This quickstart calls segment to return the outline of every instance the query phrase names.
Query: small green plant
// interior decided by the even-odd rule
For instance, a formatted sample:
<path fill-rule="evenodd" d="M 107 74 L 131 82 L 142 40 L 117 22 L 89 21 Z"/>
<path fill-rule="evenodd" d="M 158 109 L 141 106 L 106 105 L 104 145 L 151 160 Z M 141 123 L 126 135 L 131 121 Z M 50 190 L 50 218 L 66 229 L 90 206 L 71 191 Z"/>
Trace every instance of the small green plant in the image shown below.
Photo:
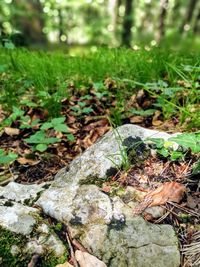
<path fill-rule="evenodd" d="M 135 108 L 131 109 L 130 113 L 134 114 L 135 115 L 144 116 L 144 117 L 153 115 L 154 114 L 156 110 L 154 109 L 141 110 L 133 109 Z"/>
<path fill-rule="evenodd" d="M 23 117 L 25 112 L 19 108 L 15 106 L 13 106 L 11 115 L 3 121 L 2 125 L 5 126 L 10 126 L 12 123 L 18 119 L 19 119 Z"/>
<path fill-rule="evenodd" d="M 200 151 L 200 132 L 195 132 L 197 133 L 185 133 L 175 136 L 177 137 L 172 137 L 168 139 L 171 141 L 173 141 L 177 143 L 181 146 L 187 149 L 192 149 L 190 150 L 194 153 L 199 153 Z"/>
<path fill-rule="evenodd" d="M 163 138 L 147 138 L 147 141 L 152 141 L 155 146 L 157 152 L 164 157 L 168 157 L 173 161 L 180 160 L 184 160 L 186 153 L 187 155 L 188 150 L 191 150 L 192 153 L 197 154 L 200 152 L 200 133 L 198 132 L 196 133 L 188 133 L 178 134 L 177 136 L 169 138 L 166 142 Z M 180 147 L 176 150 L 172 147 L 174 147 L 174 142 L 178 144 Z"/>
<path fill-rule="evenodd" d="M 161 155 L 166 158 L 169 157 L 170 159 L 170 160 L 174 161 L 182 159 L 184 159 L 184 156 L 186 152 L 185 153 L 182 151 L 174 151 L 173 147 L 174 143 L 169 141 L 165 141 L 164 139 L 160 138 L 147 138 L 147 141 L 151 141 L 154 144 L 153 147 L 156 148 L 157 153 Z"/>
<path fill-rule="evenodd" d="M 39 131 L 29 137 L 24 140 L 29 144 L 33 144 L 34 145 L 34 149 L 40 151 L 40 152 L 44 152 L 48 147 L 49 144 L 51 144 L 55 143 L 60 142 L 60 139 L 55 137 L 48 137 L 45 133 L 44 131 Z"/>
<path fill-rule="evenodd" d="M 78 116 L 79 116 L 83 114 L 89 114 L 94 111 L 93 110 L 91 107 L 86 107 L 86 103 L 81 101 L 79 101 L 76 106 L 71 107 L 71 109 L 77 117 Z"/>
<path fill-rule="evenodd" d="M 64 117 L 57 117 L 59 118 L 55 118 L 48 122 L 43 123 L 41 127 L 40 128 L 43 132 L 43 130 L 47 130 L 51 128 L 52 128 L 56 131 L 59 132 L 66 133 L 67 137 L 69 141 L 74 141 L 74 135 L 69 132 L 69 129 L 65 123 L 64 123 L 66 118 Z"/>
<path fill-rule="evenodd" d="M 200 172 L 200 158 L 196 163 L 194 167 L 193 168 L 192 174 L 195 175 L 199 174 Z"/>
<path fill-rule="evenodd" d="M 18 155 L 15 153 L 11 152 L 5 153 L 6 152 L 2 149 L 0 149 L 0 164 L 4 165 L 8 165 L 13 162 L 13 161 L 17 159 Z"/>

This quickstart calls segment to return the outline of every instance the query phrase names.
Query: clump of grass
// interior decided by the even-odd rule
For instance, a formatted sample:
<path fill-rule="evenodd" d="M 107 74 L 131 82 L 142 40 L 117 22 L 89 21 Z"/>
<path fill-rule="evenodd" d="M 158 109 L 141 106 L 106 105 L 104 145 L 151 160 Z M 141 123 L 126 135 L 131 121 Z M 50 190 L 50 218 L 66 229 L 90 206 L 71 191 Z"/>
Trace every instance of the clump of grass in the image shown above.
<path fill-rule="evenodd" d="M 15 49 L 11 51 L 1 48 L 0 58 L 1 62 L 0 71 L 0 95 L 1 97 L 0 102 L 6 110 L 11 111 L 13 106 L 20 105 L 21 100 L 28 100 L 27 105 L 35 105 L 48 110 L 50 117 L 59 117 L 62 108 L 61 101 L 70 97 L 75 91 L 87 94 L 94 83 L 103 82 L 107 77 L 117 82 L 114 89 L 108 86 L 103 89 L 108 92 L 112 91 L 116 98 L 116 106 L 111 111 L 111 115 L 117 124 L 122 124 L 122 119 L 121 114 L 126 114 L 125 103 L 134 92 L 141 88 L 148 91 L 149 95 L 157 99 L 156 104 L 156 108 L 161 110 L 166 119 L 179 113 L 180 123 L 184 123 L 191 114 L 190 122 L 193 126 L 198 127 L 199 112 L 197 109 L 197 104 L 199 100 L 198 85 L 200 58 L 189 53 L 184 55 L 182 53 L 174 52 L 164 49 L 155 48 L 150 51 L 142 49 L 138 51 L 123 49 L 110 49 L 100 48 L 94 53 L 73 57 L 62 53 L 54 52 L 55 53 L 46 52 L 28 51 L 24 49 Z M 177 86 L 177 80 L 181 80 L 185 85 L 181 86 Z M 163 85 L 167 82 L 167 86 Z"/>

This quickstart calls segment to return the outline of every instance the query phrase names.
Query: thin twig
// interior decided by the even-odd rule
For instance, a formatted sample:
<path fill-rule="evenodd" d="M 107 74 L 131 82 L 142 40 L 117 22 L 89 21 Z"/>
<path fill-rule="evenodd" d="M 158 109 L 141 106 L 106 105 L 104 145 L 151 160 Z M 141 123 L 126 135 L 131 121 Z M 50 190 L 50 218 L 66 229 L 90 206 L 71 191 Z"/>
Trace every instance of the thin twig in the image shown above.
<path fill-rule="evenodd" d="M 35 267 L 38 261 L 39 257 L 39 255 L 38 254 L 34 254 L 32 257 L 30 262 L 29 262 L 27 267 Z"/>
<path fill-rule="evenodd" d="M 177 208 L 178 208 L 186 212 L 195 216 L 199 218 L 200 217 L 199 213 L 193 211 L 187 208 L 181 206 L 173 202 L 169 201 L 168 202 L 168 203 L 176 207 Z"/>
<path fill-rule="evenodd" d="M 165 214 L 155 221 L 153 222 L 155 223 L 159 223 L 163 221 L 170 213 L 172 211 L 167 211 Z"/>
<path fill-rule="evenodd" d="M 90 253 L 89 252 L 89 251 L 81 244 L 75 239 L 74 240 L 73 238 L 72 243 L 75 247 L 76 248 L 81 251 L 84 252 Z"/>
<path fill-rule="evenodd" d="M 69 247 L 72 260 L 75 267 L 79 267 L 79 265 L 77 261 L 76 260 L 74 250 L 72 245 L 71 242 L 68 232 L 68 228 L 67 227 L 66 233 L 66 237 Z"/>

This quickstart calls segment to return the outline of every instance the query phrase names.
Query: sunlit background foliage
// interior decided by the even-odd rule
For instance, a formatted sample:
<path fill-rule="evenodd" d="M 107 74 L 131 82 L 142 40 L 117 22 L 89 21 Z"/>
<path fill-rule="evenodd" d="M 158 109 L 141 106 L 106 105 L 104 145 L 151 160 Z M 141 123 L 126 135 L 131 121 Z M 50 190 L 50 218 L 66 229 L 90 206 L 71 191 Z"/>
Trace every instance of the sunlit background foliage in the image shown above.
<path fill-rule="evenodd" d="M 12 40 L 16 45 L 29 46 L 44 46 L 48 44 L 60 44 L 67 47 L 75 45 L 94 45 L 98 45 L 121 46 L 121 45 L 130 46 L 136 50 L 138 49 L 141 43 L 146 45 L 146 49 L 156 45 L 164 39 L 172 39 L 179 40 L 179 35 L 182 38 L 197 38 L 200 32 L 200 1 L 196 0 L 137 0 L 41 0 L 0 0 L 0 24 L 1 38 L 2 42 Z"/>

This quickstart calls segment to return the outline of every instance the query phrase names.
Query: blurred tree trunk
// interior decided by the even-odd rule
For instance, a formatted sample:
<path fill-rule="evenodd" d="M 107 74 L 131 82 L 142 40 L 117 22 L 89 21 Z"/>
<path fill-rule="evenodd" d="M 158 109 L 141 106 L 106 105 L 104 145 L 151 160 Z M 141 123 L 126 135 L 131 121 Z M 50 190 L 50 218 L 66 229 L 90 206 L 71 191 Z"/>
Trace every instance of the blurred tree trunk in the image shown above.
<path fill-rule="evenodd" d="M 45 43 L 46 43 L 46 38 L 44 33 L 43 32 L 44 24 L 43 9 L 41 5 L 40 0 L 28 0 L 30 1 L 22 0 L 14 0 L 12 4 L 16 6 L 16 14 L 13 18 L 13 25 L 14 25 L 16 29 L 20 31 L 20 35 L 17 37 L 21 36 L 21 40 L 16 40 L 16 42 L 20 42 L 19 45 L 28 45 L 32 44 L 41 45 Z"/>
<path fill-rule="evenodd" d="M 180 0 L 176 0 L 173 8 L 172 23 L 176 20 L 177 20 L 177 16 L 179 15 L 179 11 L 181 6 L 181 1 Z"/>
<path fill-rule="evenodd" d="M 153 6 L 152 1 L 151 2 L 145 3 L 144 10 L 145 16 L 137 30 L 138 33 L 141 34 L 145 34 L 146 36 L 146 30 L 147 32 L 150 27 L 154 28 L 153 27 L 152 25 L 153 23 L 152 14 L 152 10 Z"/>
<path fill-rule="evenodd" d="M 184 31 L 185 24 L 186 25 L 188 24 L 189 25 L 192 19 L 193 14 L 197 3 L 197 0 L 190 0 L 189 3 L 186 13 L 185 19 L 184 20 L 180 28 L 180 33 L 183 33 Z"/>
<path fill-rule="evenodd" d="M 199 8 L 196 18 L 194 24 L 193 30 L 194 34 L 198 34 L 196 33 L 200 32 L 200 8 Z"/>
<path fill-rule="evenodd" d="M 133 20 L 132 15 L 133 1 L 131 0 L 125 0 L 125 11 L 123 24 L 122 35 L 122 45 L 129 47 L 130 47 L 131 43 L 131 31 Z"/>
<path fill-rule="evenodd" d="M 165 21 L 167 14 L 168 0 L 161 0 L 160 5 L 161 5 L 160 18 L 159 22 L 158 35 L 157 41 L 160 42 L 160 41 L 165 35 Z"/>
<path fill-rule="evenodd" d="M 108 11 L 110 15 L 111 19 L 111 23 L 113 30 L 112 28 L 114 43 L 117 43 L 118 41 L 118 31 L 119 15 L 119 8 L 121 4 L 121 0 L 109 0 L 108 5 Z"/>
<path fill-rule="evenodd" d="M 63 18 L 62 11 L 60 7 L 58 10 L 59 25 L 59 42 L 63 42 L 62 41 L 61 39 L 62 35 L 64 35 L 64 31 Z"/>

